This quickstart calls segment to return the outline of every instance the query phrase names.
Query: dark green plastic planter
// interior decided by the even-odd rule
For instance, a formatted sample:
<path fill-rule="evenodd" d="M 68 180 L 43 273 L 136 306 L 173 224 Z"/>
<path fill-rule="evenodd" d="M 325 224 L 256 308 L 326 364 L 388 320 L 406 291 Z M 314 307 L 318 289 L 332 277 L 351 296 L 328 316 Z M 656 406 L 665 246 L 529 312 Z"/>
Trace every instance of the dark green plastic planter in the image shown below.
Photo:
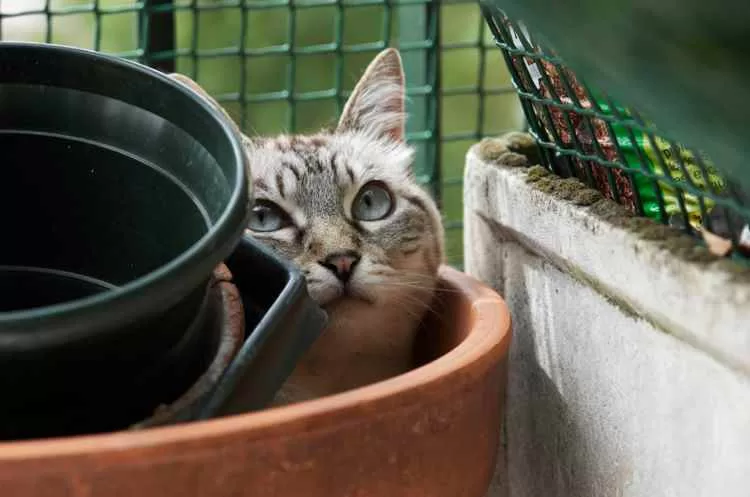
<path fill-rule="evenodd" d="M 173 400 L 197 378 L 213 355 L 217 336 L 202 331 L 210 310 L 206 305 L 207 284 L 214 267 L 230 254 L 239 241 L 249 213 L 250 197 L 241 142 L 218 112 L 175 81 L 147 67 L 84 50 L 40 44 L 0 43 L 0 388 L 0 438 L 24 438 L 118 429 L 149 415 L 156 405 Z"/>

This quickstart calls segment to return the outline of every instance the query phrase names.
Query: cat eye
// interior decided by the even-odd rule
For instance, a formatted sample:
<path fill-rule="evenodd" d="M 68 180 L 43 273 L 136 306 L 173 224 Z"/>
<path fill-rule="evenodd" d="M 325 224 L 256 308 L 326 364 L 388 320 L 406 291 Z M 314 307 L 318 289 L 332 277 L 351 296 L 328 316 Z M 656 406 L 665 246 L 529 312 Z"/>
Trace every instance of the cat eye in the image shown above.
<path fill-rule="evenodd" d="M 268 201 L 259 200 L 252 209 L 248 226 L 250 230 L 258 232 L 271 232 L 276 231 L 291 225 L 288 215 L 277 205 Z"/>
<path fill-rule="evenodd" d="M 355 198 L 352 207 L 352 216 L 356 219 L 362 221 L 375 221 L 380 220 L 386 217 L 392 212 L 394 203 L 391 194 L 383 182 L 377 181 L 373 181 L 364 185 L 360 190 Z"/>

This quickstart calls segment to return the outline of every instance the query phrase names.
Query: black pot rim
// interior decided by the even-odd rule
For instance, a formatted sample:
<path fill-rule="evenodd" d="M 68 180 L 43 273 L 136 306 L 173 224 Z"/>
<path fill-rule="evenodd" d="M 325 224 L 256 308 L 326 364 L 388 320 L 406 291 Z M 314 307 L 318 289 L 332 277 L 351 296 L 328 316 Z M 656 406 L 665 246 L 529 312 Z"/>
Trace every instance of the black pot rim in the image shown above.
<path fill-rule="evenodd" d="M 54 44 L 30 42 L 0 42 L 0 51 L 17 50 L 58 53 L 86 58 L 95 63 L 107 64 L 153 78 L 181 93 L 211 116 L 231 145 L 233 158 L 238 166 L 235 172 L 235 187 L 224 210 L 207 232 L 184 252 L 164 265 L 149 273 L 107 292 L 64 303 L 32 309 L 0 313 L 0 344 L 12 344 L 17 348 L 25 342 L 31 348 L 63 342 L 83 336 L 93 327 L 107 328 L 113 312 L 119 313 L 119 324 L 128 319 L 155 313 L 174 304 L 203 282 L 207 283 L 213 268 L 231 253 L 243 233 L 250 210 L 250 187 L 247 177 L 247 158 L 241 144 L 241 139 L 219 111 L 187 87 L 165 74 L 142 64 L 91 50 Z"/>

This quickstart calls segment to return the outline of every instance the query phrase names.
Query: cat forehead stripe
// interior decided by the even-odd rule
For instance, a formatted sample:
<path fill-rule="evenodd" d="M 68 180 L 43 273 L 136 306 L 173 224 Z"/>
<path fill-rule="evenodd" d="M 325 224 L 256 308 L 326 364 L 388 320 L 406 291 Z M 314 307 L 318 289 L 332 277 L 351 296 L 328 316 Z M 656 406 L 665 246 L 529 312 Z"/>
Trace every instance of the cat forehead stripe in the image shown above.
<path fill-rule="evenodd" d="M 267 184 L 264 179 L 260 178 L 256 178 L 253 182 L 255 188 L 261 190 L 268 192 L 269 188 Z"/>
<path fill-rule="evenodd" d="M 423 199 L 412 195 L 402 195 L 404 199 L 425 213 L 429 213 L 429 210 Z"/>
<path fill-rule="evenodd" d="M 340 182 L 338 168 L 338 155 L 335 151 L 331 154 L 330 161 L 330 166 L 333 176 L 334 183 L 338 184 Z"/>
<path fill-rule="evenodd" d="M 300 171 L 297 166 L 296 166 L 292 163 L 288 161 L 282 161 L 281 165 L 283 169 L 288 170 L 294 175 L 296 180 L 299 181 L 302 175 Z"/>
<path fill-rule="evenodd" d="M 285 197 L 286 195 L 284 183 L 283 174 L 284 170 L 278 172 L 275 178 L 275 182 L 277 190 L 277 191 L 281 197 Z"/>

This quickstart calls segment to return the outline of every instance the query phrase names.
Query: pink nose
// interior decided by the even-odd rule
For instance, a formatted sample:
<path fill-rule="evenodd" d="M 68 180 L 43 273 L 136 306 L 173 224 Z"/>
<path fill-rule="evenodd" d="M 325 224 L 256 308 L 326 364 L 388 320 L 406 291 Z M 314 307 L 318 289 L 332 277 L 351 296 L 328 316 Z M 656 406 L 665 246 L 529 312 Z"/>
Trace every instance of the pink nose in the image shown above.
<path fill-rule="evenodd" d="M 320 264 L 328 269 L 335 274 L 337 278 L 343 282 L 346 282 L 350 279 L 351 275 L 360 259 L 359 254 L 350 251 L 344 252 L 334 253 L 326 257 L 323 261 L 319 261 Z"/>

